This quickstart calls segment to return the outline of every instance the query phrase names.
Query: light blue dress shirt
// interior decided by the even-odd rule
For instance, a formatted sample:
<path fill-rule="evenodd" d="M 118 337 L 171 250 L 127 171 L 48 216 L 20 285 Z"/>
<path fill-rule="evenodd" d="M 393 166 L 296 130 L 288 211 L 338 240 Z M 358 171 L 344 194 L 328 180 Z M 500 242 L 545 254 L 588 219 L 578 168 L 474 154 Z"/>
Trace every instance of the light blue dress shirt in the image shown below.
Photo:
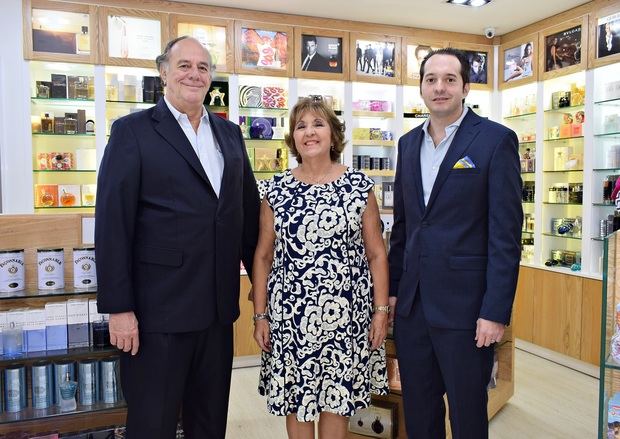
<path fill-rule="evenodd" d="M 420 152 L 420 158 L 421 172 L 425 206 L 427 205 L 440 167 L 459 127 L 468 110 L 468 107 L 464 107 L 462 114 L 457 120 L 445 128 L 445 136 L 436 147 L 428 129 L 430 118 L 427 118 L 422 127 L 424 134 Z"/>
<path fill-rule="evenodd" d="M 202 107 L 202 114 L 198 130 L 195 132 L 187 115 L 180 112 L 164 97 L 165 102 L 172 114 L 179 124 L 197 155 L 217 196 L 219 197 L 221 183 L 224 167 L 224 159 L 217 141 L 212 131 L 207 111 Z"/>

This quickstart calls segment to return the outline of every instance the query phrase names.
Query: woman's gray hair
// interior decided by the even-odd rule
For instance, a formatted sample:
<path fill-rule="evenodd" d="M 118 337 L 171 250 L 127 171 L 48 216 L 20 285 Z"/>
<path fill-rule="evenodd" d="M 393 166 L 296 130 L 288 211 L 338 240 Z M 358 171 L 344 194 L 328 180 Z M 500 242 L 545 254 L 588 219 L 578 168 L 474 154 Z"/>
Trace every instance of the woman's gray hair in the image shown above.
<path fill-rule="evenodd" d="M 158 72 L 161 72 L 162 68 L 167 69 L 168 67 L 170 52 L 174 45 L 180 41 L 187 39 L 193 39 L 200 44 L 200 42 L 192 37 L 187 35 L 183 35 L 169 41 L 166 46 L 163 53 L 157 56 L 155 61 Z M 204 48 L 208 55 L 209 59 L 209 70 L 214 73 L 216 65 L 215 66 L 211 55 L 207 48 Z"/>

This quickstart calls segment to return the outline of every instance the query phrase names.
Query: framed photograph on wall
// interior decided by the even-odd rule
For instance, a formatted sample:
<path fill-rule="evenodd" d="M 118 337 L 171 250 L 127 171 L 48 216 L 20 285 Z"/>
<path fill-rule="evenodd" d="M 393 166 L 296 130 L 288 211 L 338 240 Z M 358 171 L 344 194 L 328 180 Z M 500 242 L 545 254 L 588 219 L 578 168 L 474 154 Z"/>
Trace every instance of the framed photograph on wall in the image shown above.
<path fill-rule="evenodd" d="M 23 2 L 23 11 L 24 29 L 30 29 L 30 32 L 24 32 L 24 58 L 51 61 L 62 61 L 84 63 L 96 63 L 98 59 L 97 55 L 96 44 L 98 38 L 97 29 L 96 6 L 82 5 L 48 1 L 34 0 Z"/>
<path fill-rule="evenodd" d="M 235 36 L 236 40 L 235 46 L 236 50 L 235 69 L 237 73 L 262 75 L 285 76 L 292 77 L 293 69 L 293 62 L 291 58 L 294 52 L 293 35 L 293 28 L 289 26 L 268 25 L 264 23 L 242 22 L 236 22 Z"/>
<path fill-rule="evenodd" d="M 349 418 L 349 432 L 373 438 L 388 439 L 396 438 L 398 434 L 398 412 L 398 404 L 393 402 L 378 400 L 372 400 L 371 404 L 368 408 L 357 411 L 354 415 Z"/>
<path fill-rule="evenodd" d="M 234 68 L 233 55 L 233 36 L 234 28 L 232 20 L 228 20 L 195 16 L 180 15 L 170 14 L 170 32 L 171 38 L 187 35 L 197 39 L 202 45 L 208 49 L 218 72 L 233 72 Z"/>
<path fill-rule="evenodd" d="M 525 37 L 519 40 L 509 42 L 500 46 L 501 63 L 499 68 L 500 82 L 499 80 L 500 89 L 526 84 L 537 80 L 537 58 L 536 51 L 538 38 L 536 33 Z"/>
<path fill-rule="evenodd" d="M 401 38 L 392 36 L 372 34 L 364 34 L 352 33 L 350 37 L 352 46 L 350 52 L 350 79 L 353 81 L 361 81 L 394 84 L 399 84 L 401 81 Z"/>
<path fill-rule="evenodd" d="M 465 53 L 469 63 L 470 87 L 473 90 L 492 90 L 494 77 L 494 64 L 493 47 L 477 44 L 455 43 L 450 46 L 460 50 Z"/>
<path fill-rule="evenodd" d="M 99 11 L 99 28 L 102 33 L 101 39 L 103 48 L 103 57 L 104 64 L 136 67 L 155 68 L 155 58 L 162 53 L 164 47 L 168 40 L 168 16 L 157 12 L 103 7 Z"/>
<path fill-rule="evenodd" d="M 421 63 L 425 56 L 432 50 L 436 50 L 443 47 L 446 47 L 446 43 L 438 41 L 427 41 L 410 38 L 405 38 L 403 41 L 402 55 L 403 59 L 403 83 L 409 85 L 419 85 L 420 80 L 419 73 Z"/>
<path fill-rule="evenodd" d="M 539 73 L 543 80 L 551 79 L 555 77 L 572 73 L 586 68 L 587 52 L 587 17 L 581 17 L 547 29 L 540 34 L 539 43 Z"/>
<path fill-rule="evenodd" d="M 349 42 L 347 33 L 338 31 L 327 31 L 322 29 L 300 28 L 295 28 L 295 76 L 300 78 L 345 80 L 348 75 L 348 48 Z"/>
<path fill-rule="evenodd" d="M 598 10 L 590 14 L 590 24 L 588 68 L 592 68 L 614 63 L 620 62 L 620 7 L 616 4 Z"/>

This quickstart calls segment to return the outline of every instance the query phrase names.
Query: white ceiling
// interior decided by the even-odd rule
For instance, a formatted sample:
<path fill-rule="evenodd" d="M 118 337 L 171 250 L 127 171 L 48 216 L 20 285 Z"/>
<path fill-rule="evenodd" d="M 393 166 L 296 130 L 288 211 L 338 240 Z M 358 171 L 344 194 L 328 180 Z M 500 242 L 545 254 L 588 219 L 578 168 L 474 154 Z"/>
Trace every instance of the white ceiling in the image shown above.
<path fill-rule="evenodd" d="M 447 4 L 445 0 L 270 0 L 256 3 L 245 0 L 181 0 L 186 2 L 255 10 L 340 19 L 347 20 L 459 32 L 481 35 L 486 27 L 494 27 L 498 36 L 588 2 L 587 0 L 495 0 L 481 8 L 472 8 Z"/>

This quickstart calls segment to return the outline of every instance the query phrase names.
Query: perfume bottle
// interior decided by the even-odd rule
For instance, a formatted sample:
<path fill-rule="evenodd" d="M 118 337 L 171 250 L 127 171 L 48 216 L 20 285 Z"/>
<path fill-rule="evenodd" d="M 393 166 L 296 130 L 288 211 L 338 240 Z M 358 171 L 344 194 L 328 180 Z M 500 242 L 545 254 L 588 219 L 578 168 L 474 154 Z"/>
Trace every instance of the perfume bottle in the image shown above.
<path fill-rule="evenodd" d="M 88 31 L 88 26 L 81 26 L 81 33 L 77 35 L 76 42 L 76 54 L 90 54 L 90 39 Z"/>
<path fill-rule="evenodd" d="M 48 113 L 44 113 L 42 117 L 41 118 L 41 124 L 42 132 L 45 133 L 53 133 L 54 131 L 54 125 L 52 116 Z"/>
<path fill-rule="evenodd" d="M 75 98 L 78 99 L 88 99 L 88 78 L 83 76 L 80 76 L 75 84 Z"/>
<path fill-rule="evenodd" d="M 65 133 L 68 134 L 76 134 L 77 132 L 77 119 L 75 114 L 71 113 L 66 113 L 65 122 Z"/>
<path fill-rule="evenodd" d="M 119 101 L 119 87 L 118 78 L 116 74 L 107 75 L 106 94 L 106 101 Z"/>
<path fill-rule="evenodd" d="M 23 351 L 23 329 L 21 324 L 14 322 L 10 322 L 7 327 L 2 332 L 3 355 L 8 357 L 17 355 L 21 355 Z"/>
<path fill-rule="evenodd" d="M 70 379 L 70 373 L 67 373 L 65 379 L 66 380 L 59 385 L 61 398 L 60 403 L 60 408 L 62 412 L 71 411 L 76 410 L 77 406 L 76 399 L 77 382 Z"/>
<path fill-rule="evenodd" d="M 61 196 L 60 197 L 60 204 L 65 207 L 74 206 L 76 203 L 76 199 L 75 195 L 69 192 L 66 192 L 63 188 Z"/>

